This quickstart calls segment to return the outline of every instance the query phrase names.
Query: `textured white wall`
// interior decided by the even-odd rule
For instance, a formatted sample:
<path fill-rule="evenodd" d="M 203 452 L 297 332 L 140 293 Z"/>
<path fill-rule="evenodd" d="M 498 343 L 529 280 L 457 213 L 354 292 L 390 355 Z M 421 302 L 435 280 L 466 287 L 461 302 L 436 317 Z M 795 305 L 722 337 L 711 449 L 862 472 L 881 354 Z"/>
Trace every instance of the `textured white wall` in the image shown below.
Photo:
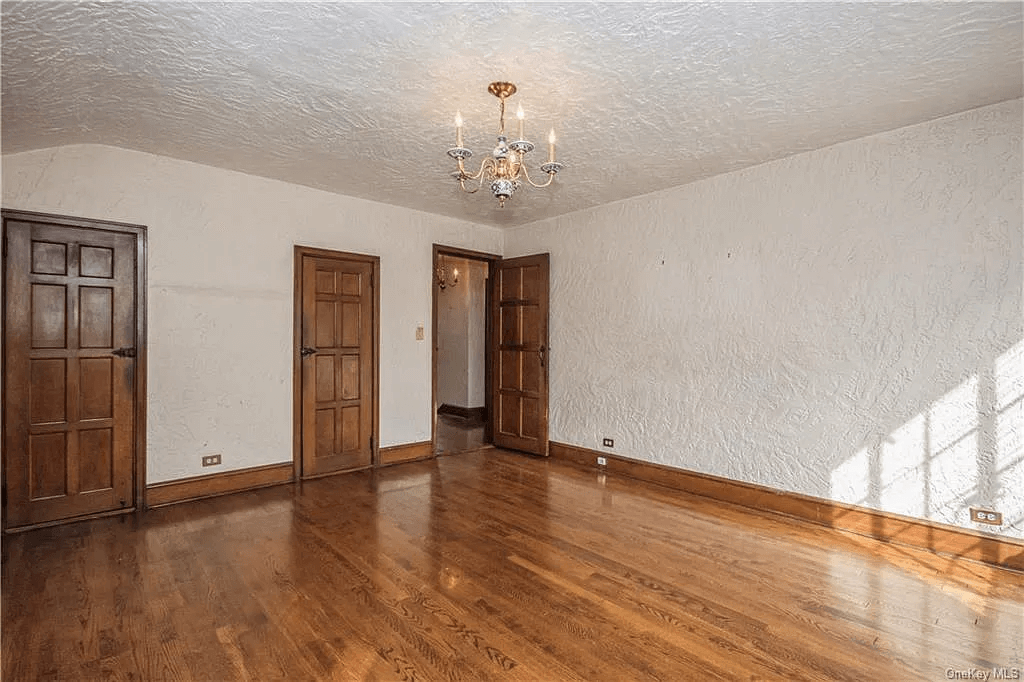
<path fill-rule="evenodd" d="M 601 436 L 615 437 L 617 454 L 982 530 L 968 521 L 967 505 L 990 505 L 1005 513 L 1008 525 L 992 532 L 1024 538 L 1024 323 L 1022 319 L 1022 103 L 1014 100 L 520 228 L 506 233 L 505 256 L 551 252 L 551 439 L 600 450 Z"/>
<path fill-rule="evenodd" d="M 438 389 L 437 404 L 468 407 L 469 383 L 469 347 L 468 330 L 470 281 L 467 260 L 445 256 L 444 260 L 448 269 L 458 269 L 460 281 L 456 286 L 438 290 L 438 360 L 437 377 Z"/>
<path fill-rule="evenodd" d="M 457 286 L 438 291 L 438 405 L 445 404 L 463 407 L 481 407 L 485 405 L 485 315 L 487 262 L 460 258 L 446 257 L 447 267 L 459 269 L 460 280 Z"/>
<path fill-rule="evenodd" d="M 94 145 L 80 145 L 3 156 L 3 207 L 145 224 L 149 229 L 149 386 L 148 479 L 150 483 L 209 472 L 200 469 L 200 454 L 222 452 L 225 470 L 286 461 L 291 458 L 292 404 L 292 328 L 293 244 L 299 244 L 381 256 L 380 436 L 382 446 L 430 439 L 431 363 L 429 342 L 415 340 L 415 325 L 424 322 L 430 339 L 431 244 L 437 242 L 500 254 L 503 234 L 496 229 L 153 155 Z"/>

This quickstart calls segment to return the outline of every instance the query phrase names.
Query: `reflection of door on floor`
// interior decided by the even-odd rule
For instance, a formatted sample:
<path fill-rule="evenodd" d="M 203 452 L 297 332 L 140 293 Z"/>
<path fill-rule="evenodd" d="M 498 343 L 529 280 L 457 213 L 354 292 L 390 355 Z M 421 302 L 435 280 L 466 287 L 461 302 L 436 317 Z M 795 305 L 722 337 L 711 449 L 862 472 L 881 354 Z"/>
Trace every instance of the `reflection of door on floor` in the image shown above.
<path fill-rule="evenodd" d="M 486 261 L 442 254 L 437 255 L 444 275 L 435 279 L 437 302 L 437 452 L 461 452 L 479 447 L 483 444 L 487 397 L 486 364 L 487 286 L 488 265 Z"/>

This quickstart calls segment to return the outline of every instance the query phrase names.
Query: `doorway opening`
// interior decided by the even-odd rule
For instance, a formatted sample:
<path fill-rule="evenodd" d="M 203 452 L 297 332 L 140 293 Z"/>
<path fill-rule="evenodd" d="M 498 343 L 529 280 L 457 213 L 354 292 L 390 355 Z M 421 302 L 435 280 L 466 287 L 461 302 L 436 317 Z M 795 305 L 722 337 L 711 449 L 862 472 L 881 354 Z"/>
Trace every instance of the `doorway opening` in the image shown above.
<path fill-rule="evenodd" d="M 491 430 L 492 390 L 491 363 L 491 302 L 493 294 L 492 275 L 500 256 L 434 244 L 433 249 L 432 319 L 433 357 L 432 442 L 434 455 L 465 452 L 490 446 L 493 440 Z"/>

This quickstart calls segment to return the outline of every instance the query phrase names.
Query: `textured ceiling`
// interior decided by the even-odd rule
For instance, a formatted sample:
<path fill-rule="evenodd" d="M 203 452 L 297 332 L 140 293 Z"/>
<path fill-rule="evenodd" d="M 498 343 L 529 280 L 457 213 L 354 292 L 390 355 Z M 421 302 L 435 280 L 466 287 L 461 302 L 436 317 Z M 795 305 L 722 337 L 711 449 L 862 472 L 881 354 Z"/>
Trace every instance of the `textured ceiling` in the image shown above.
<path fill-rule="evenodd" d="M 1022 3 L 848 3 L 556 4 L 144 3 L 33 2 L 2 3 L 2 143 L 4 153 L 75 143 L 107 144 L 174 157 L 491 225 L 516 225 L 677 185 L 780 157 L 1022 95 Z M 502 210 L 488 193 L 461 195 L 449 176 L 453 165 L 443 152 L 454 143 L 452 118 L 458 108 L 466 120 L 466 143 L 480 158 L 494 145 L 498 105 L 485 86 L 498 78 L 515 81 L 527 116 L 527 137 L 538 144 L 533 166 L 542 162 L 545 133 L 553 125 L 559 134 L 559 157 L 567 166 L 551 189 L 521 189 Z"/>

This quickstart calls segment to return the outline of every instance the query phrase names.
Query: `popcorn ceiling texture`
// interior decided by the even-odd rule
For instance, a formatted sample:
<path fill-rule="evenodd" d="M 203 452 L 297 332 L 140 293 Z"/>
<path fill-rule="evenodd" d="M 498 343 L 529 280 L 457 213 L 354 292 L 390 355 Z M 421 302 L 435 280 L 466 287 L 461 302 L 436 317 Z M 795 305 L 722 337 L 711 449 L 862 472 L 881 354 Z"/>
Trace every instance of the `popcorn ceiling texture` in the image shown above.
<path fill-rule="evenodd" d="M 1022 101 L 1016 100 L 807 153 L 678 188 L 506 231 L 505 256 L 551 252 L 550 439 L 600 450 L 602 436 L 614 437 L 616 454 L 1024 539 L 1024 239 L 1022 235 Z M 968 522 L 970 504 L 1002 510 L 1007 524 L 1001 530 Z"/>
<path fill-rule="evenodd" d="M 292 448 L 292 372 L 293 244 L 381 256 L 380 441 L 382 446 L 430 440 L 431 363 L 429 342 L 415 340 L 416 325 L 424 322 L 429 340 L 432 273 L 430 245 L 434 242 L 500 254 L 502 233 L 497 229 L 148 154 L 86 144 L 3 156 L 3 207 L 146 224 L 148 228 L 149 376 L 147 483 L 209 473 L 200 467 L 200 454 L 223 453 L 223 471 L 291 460 Z"/>
<path fill-rule="evenodd" d="M 31 2 L 2 3 L 2 142 L 5 153 L 83 143 L 113 145 L 230 169 L 485 224 L 510 227 L 666 188 L 859 137 L 1022 96 L 1021 3 L 434 3 Z M 515 81 L 528 116 L 527 131 L 542 158 L 546 131 L 553 126 L 559 131 L 559 156 L 568 166 L 552 189 L 524 189 L 501 211 L 489 194 L 461 195 L 448 174 L 453 166 L 443 151 L 454 144 L 452 119 L 459 108 L 467 121 L 467 143 L 481 159 L 494 145 L 498 104 L 485 87 L 498 78 Z"/>

